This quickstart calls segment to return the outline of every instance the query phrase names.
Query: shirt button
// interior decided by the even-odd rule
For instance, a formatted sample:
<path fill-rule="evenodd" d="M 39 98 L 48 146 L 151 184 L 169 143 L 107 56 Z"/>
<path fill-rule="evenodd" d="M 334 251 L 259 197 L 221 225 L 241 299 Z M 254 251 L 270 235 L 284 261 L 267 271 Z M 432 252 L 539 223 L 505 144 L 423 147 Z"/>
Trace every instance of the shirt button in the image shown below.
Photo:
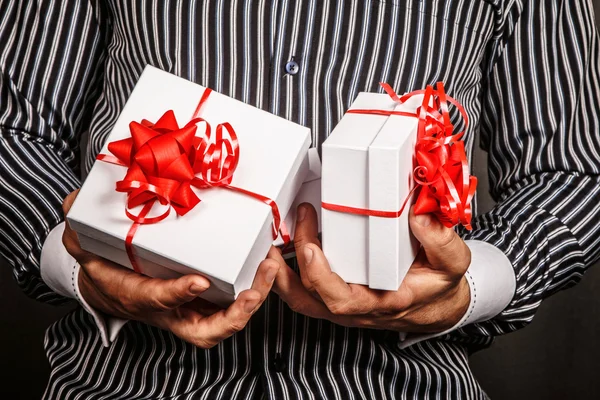
<path fill-rule="evenodd" d="M 274 370 L 279 373 L 284 372 L 286 367 L 286 364 L 280 353 L 277 353 L 274 358 L 272 364 Z"/>
<path fill-rule="evenodd" d="M 285 67 L 288 74 L 293 75 L 297 74 L 299 71 L 299 64 L 295 61 L 292 60 L 287 63 Z"/>

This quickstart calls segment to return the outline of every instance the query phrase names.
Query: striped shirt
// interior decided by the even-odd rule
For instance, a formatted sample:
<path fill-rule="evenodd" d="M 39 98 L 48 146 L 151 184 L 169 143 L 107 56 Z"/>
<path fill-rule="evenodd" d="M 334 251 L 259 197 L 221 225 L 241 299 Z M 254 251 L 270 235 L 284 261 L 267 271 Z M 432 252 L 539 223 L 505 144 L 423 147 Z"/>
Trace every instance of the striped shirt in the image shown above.
<path fill-rule="evenodd" d="M 198 349 L 159 329 L 135 322 L 128 323 L 111 347 L 103 347 L 95 323 L 81 308 L 51 325 L 44 340 L 52 371 L 45 398 L 111 399 L 166 398 L 286 399 L 485 398 L 467 364 L 470 352 L 490 344 L 494 336 L 519 329 L 530 322 L 544 297 L 576 283 L 600 254 L 600 129 L 598 40 L 590 1 L 416 0 L 348 1 L 268 0 L 142 1 L 122 0 L 0 1 L 0 252 L 13 267 L 16 280 L 27 294 L 44 302 L 59 303 L 66 300 L 49 289 L 40 278 L 39 263 L 41 248 L 47 233 L 62 220 L 61 199 L 80 186 L 82 173 L 89 170 L 144 66 L 150 64 L 311 128 L 314 146 L 318 148 L 360 91 L 379 91 L 378 82 L 389 82 L 399 94 L 443 80 L 448 93 L 464 105 L 471 119 L 465 140 L 469 156 L 476 141 L 487 151 L 492 195 L 498 203 L 492 210 L 473 219 L 473 232 L 460 231 L 463 238 L 488 241 L 503 251 L 514 265 L 518 288 L 510 305 L 494 319 L 465 327 L 446 336 L 400 349 L 396 333 L 349 328 L 295 314 L 273 294 L 244 330 L 209 350 Z M 89 141 L 81 161 L 80 143 L 83 132 L 89 132 Z"/>

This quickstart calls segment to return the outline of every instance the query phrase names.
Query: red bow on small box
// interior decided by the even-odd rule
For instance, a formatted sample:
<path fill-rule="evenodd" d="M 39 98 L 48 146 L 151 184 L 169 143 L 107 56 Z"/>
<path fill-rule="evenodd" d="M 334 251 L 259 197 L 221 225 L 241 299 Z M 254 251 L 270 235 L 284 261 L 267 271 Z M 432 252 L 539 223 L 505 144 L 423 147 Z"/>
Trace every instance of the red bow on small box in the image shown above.
<path fill-rule="evenodd" d="M 348 110 L 347 113 L 390 116 L 395 115 L 409 116 L 418 118 L 417 142 L 415 147 L 416 161 L 413 178 L 417 184 L 407 197 L 401 209 L 392 211 L 355 208 L 336 204 L 322 203 L 323 208 L 340 212 L 388 218 L 397 218 L 402 214 L 407 203 L 414 191 L 421 188 L 414 206 L 415 214 L 434 213 L 445 226 L 452 227 L 459 223 L 471 231 L 471 202 L 476 189 L 477 179 L 470 175 L 463 142 L 460 140 L 465 131 L 453 134 L 454 128 L 448 112 L 448 102 L 457 107 L 465 122 L 465 129 L 469 122 L 465 109 L 456 100 L 446 94 L 442 83 L 438 82 L 435 90 L 431 85 L 423 90 L 414 91 L 399 97 L 387 83 L 381 83 L 382 87 L 394 102 L 401 104 L 416 95 L 423 95 L 422 103 L 415 113 L 400 111 L 357 109 Z"/>
<path fill-rule="evenodd" d="M 399 99 L 401 103 L 417 93 L 424 93 L 422 105 L 417 111 L 419 122 L 417 141 L 415 148 L 417 164 L 414 173 L 414 180 L 421 188 L 414 206 L 414 214 L 434 213 L 445 226 L 450 227 L 460 223 L 467 229 L 471 231 L 471 202 L 476 190 L 477 178 L 469 174 L 469 167 L 464 148 L 464 142 L 459 140 L 464 136 L 464 131 L 454 134 L 454 126 L 451 122 L 448 110 L 448 102 L 456 106 L 465 122 L 465 130 L 468 125 L 468 118 L 466 112 L 460 103 L 446 94 L 442 83 L 438 82 L 435 89 L 430 85 L 423 91 L 412 92 Z M 388 84 L 382 84 L 387 93 L 393 98 L 397 96 Z"/>
<path fill-rule="evenodd" d="M 231 182 L 239 161 L 239 145 L 237 136 L 232 126 L 227 122 L 217 125 L 213 138 L 210 124 L 198 116 L 202 107 L 211 93 L 211 89 L 206 89 L 190 122 L 180 128 L 172 110 L 167 111 L 155 124 L 145 119 L 140 122 L 132 121 L 129 125 L 131 137 L 109 143 L 108 149 L 114 156 L 103 154 L 98 155 L 98 160 L 127 167 L 126 177 L 116 183 L 116 191 L 127 193 L 126 215 L 134 222 L 127 235 L 125 247 L 134 270 L 139 271 L 134 255 L 132 244 L 133 238 L 140 224 L 151 224 L 159 222 L 169 215 L 172 207 L 179 216 L 183 216 L 201 202 L 191 186 L 201 189 L 219 187 L 238 192 L 263 202 L 271 207 L 273 216 L 273 238 L 276 238 L 281 225 L 281 219 L 278 207 L 272 199 L 244 189 L 232 186 Z M 147 216 L 156 201 L 167 208 L 162 214 L 152 217 Z M 140 205 L 144 205 L 139 214 L 135 215 L 129 210 Z M 204 133 L 200 136 L 196 135 L 200 126 L 204 126 Z M 289 235 L 282 234 L 284 241 L 289 240 Z"/>

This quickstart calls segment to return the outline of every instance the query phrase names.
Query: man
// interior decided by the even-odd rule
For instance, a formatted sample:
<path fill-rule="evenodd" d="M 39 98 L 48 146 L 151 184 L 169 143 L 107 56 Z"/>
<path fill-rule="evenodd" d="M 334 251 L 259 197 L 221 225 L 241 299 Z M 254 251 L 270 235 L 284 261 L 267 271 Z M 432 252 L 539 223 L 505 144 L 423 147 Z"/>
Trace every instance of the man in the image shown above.
<path fill-rule="evenodd" d="M 600 168 L 598 40 L 590 4 L 581 2 L 395 1 L 168 2 L 92 1 L 3 2 L 0 6 L 0 180 L 1 252 L 13 266 L 16 280 L 31 297 L 57 304 L 73 296 L 84 306 L 54 324 L 47 332 L 46 347 L 52 371 L 45 398 L 315 398 L 486 398 L 469 369 L 468 353 L 491 343 L 493 336 L 517 330 L 530 321 L 543 298 L 578 281 L 586 268 L 599 258 Z M 146 278 L 82 251 L 73 232 L 61 223 L 80 186 L 78 152 L 82 132 L 90 132 L 83 172 L 89 170 L 145 64 L 151 64 L 311 128 L 314 146 L 319 147 L 359 91 L 378 91 L 378 81 L 388 82 L 400 94 L 442 80 L 449 94 L 462 102 L 470 117 L 465 144 L 470 153 L 477 133 L 489 155 L 489 174 L 497 207 L 473 220 L 473 232 L 447 230 L 430 216 L 411 217 L 411 227 L 424 247 L 398 292 L 380 292 L 342 282 L 330 269 L 317 241 L 314 210 L 300 207 L 296 246 L 298 259 L 296 271 L 288 267 L 274 248 L 259 268 L 254 285 L 225 310 L 216 309 L 196 298 L 209 285 L 206 279 L 193 275 L 170 281 Z"/>

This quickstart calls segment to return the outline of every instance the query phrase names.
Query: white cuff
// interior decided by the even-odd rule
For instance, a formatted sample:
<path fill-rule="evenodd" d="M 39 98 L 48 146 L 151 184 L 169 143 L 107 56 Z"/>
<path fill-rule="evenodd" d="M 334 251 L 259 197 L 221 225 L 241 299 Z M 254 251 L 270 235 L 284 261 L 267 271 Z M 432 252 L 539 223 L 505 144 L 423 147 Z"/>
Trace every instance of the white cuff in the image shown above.
<path fill-rule="evenodd" d="M 463 322 L 458 327 L 491 319 L 503 311 L 513 299 L 516 289 L 516 278 L 514 269 L 510 261 L 500 249 L 486 242 L 477 240 L 467 240 L 465 242 L 471 250 L 471 264 L 468 270 L 468 275 L 471 293 L 471 304 Z"/>
<path fill-rule="evenodd" d="M 78 278 L 81 267 L 76 261 L 66 250 L 62 242 L 62 238 L 64 230 L 64 221 L 53 229 L 48 235 L 43 245 L 42 250 L 40 264 L 40 270 L 42 279 L 53 291 L 66 297 L 72 298 L 77 300 L 87 312 L 91 314 L 99 330 L 103 345 L 108 347 L 115 339 L 121 329 L 127 321 L 117 318 L 106 318 L 101 314 L 92 308 L 85 300 L 81 294 L 78 284 Z"/>
<path fill-rule="evenodd" d="M 516 288 L 516 279 L 514 270 L 511 263 L 503 252 L 494 246 L 486 242 L 474 240 L 465 241 L 471 252 L 471 263 L 465 275 L 469 284 L 471 298 L 469 306 L 465 314 L 455 326 L 445 331 L 432 334 L 414 334 L 406 335 L 401 332 L 399 347 L 405 348 L 421 341 L 444 335 L 466 325 L 489 320 L 504 310 L 513 298 Z"/>

